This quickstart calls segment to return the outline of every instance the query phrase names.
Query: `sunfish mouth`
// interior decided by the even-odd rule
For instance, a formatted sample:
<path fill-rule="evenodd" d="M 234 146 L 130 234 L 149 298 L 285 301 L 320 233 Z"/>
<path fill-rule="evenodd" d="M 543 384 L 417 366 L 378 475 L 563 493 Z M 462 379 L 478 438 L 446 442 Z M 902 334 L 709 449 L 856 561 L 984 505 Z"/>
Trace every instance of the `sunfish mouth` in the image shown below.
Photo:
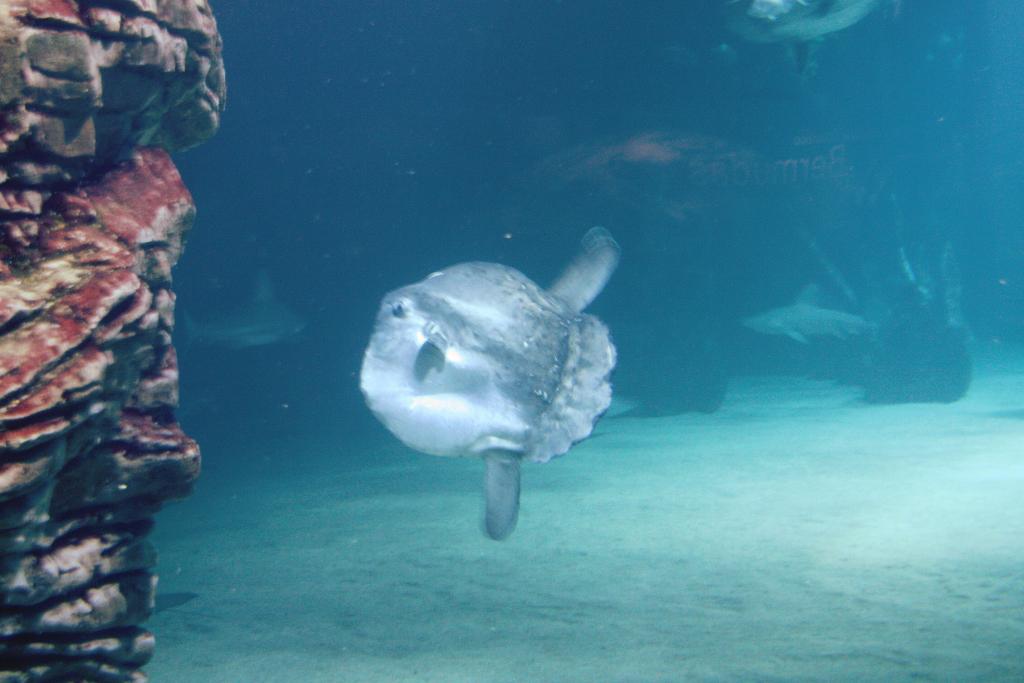
<path fill-rule="evenodd" d="M 412 370 L 415 381 L 420 385 L 440 376 L 445 370 L 449 359 L 449 355 L 454 353 L 449 342 L 448 337 L 436 322 L 428 321 L 416 335 L 419 345 L 419 349 L 414 359 Z"/>
<path fill-rule="evenodd" d="M 422 384 L 434 373 L 440 374 L 444 371 L 446 360 L 445 352 L 433 341 L 427 338 L 422 344 L 415 358 L 413 365 L 413 375 L 417 382 Z"/>

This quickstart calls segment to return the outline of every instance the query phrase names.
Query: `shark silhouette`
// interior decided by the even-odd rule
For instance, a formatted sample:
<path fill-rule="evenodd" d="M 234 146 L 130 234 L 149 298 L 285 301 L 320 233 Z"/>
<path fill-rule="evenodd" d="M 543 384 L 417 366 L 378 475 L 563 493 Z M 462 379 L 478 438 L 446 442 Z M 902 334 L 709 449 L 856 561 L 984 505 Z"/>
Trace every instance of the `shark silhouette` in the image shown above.
<path fill-rule="evenodd" d="M 842 311 L 823 307 L 819 304 L 819 289 L 814 285 L 807 285 L 792 304 L 782 307 L 771 309 L 742 320 L 743 326 L 763 334 L 784 336 L 806 345 L 811 337 L 830 337 L 843 339 L 853 336 L 867 335 L 873 333 L 876 326 L 862 317 Z"/>
<path fill-rule="evenodd" d="M 295 340 L 305 329 L 307 322 L 278 298 L 266 269 L 257 273 L 254 291 L 251 299 L 232 311 L 218 318 L 195 320 L 186 313 L 182 315 L 182 331 L 186 344 L 219 347 L 233 349 L 244 349 L 271 345 Z"/>

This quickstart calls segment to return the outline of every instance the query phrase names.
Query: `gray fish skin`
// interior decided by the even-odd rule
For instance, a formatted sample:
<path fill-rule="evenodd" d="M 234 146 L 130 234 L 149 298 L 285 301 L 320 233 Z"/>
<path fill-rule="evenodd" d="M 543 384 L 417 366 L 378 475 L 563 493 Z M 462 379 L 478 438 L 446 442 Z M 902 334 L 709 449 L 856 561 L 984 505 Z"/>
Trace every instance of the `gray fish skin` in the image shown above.
<path fill-rule="evenodd" d="M 579 310 L 596 296 L 618 262 L 618 247 L 604 229 L 594 229 L 584 238 L 584 249 L 556 284 L 558 294 L 543 290 L 517 270 L 499 264 L 476 262 L 459 264 L 433 274 L 421 282 L 393 291 L 384 297 L 362 365 L 360 385 L 369 408 L 392 433 L 411 448 L 434 455 L 454 457 L 479 457 L 487 460 L 485 529 L 492 538 L 504 538 L 514 528 L 518 510 L 519 460 L 542 462 L 567 452 L 574 443 L 587 437 L 611 400 L 610 374 L 617 358 L 606 327 L 598 319 Z"/>
<path fill-rule="evenodd" d="M 533 461 L 545 461 L 568 450 L 573 443 L 589 435 L 594 416 L 606 410 L 611 393 L 607 379 L 616 357 L 605 326 L 593 316 L 577 313 L 561 300 L 545 292 L 518 271 L 499 264 L 473 262 L 453 266 L 419 283 L 395 291 L 385 297 L 364 360 L 360 383 L 370 408 L 394 434 L 412 448 L 434 455 L 479 457 L 491 449 L 508 450 Z M 443 358 L 442 368 L 422 371 L 424 353 Z"/>

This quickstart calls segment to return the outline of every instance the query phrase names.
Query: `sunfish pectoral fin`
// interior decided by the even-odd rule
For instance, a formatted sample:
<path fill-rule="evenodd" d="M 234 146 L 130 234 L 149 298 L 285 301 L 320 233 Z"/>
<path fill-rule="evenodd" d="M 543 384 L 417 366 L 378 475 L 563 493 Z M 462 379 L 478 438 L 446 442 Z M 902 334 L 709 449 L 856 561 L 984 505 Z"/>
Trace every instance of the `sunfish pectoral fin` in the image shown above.
<path fill-rule="evenodd" d="M 484 456 L 486 469 L 484 481 L 485 503 L 484 530 L 491 539 L 502 540 L 509 536 L 516 526 L 518 515 L 520 491 L 520 462 L 517 456 L 508 452 L 492 451 Z"/>
<path fill-rule="evenodd" d="M 593 227 L 584 236 L 581 242 L 581 251 L 549 289 L 550 293 L 565 301 L 573 310 L 580 312 L 590 304 L 599 294 L 613 273 L 619 262 L 620 250 L 619 245 L 604 227 Z"/>

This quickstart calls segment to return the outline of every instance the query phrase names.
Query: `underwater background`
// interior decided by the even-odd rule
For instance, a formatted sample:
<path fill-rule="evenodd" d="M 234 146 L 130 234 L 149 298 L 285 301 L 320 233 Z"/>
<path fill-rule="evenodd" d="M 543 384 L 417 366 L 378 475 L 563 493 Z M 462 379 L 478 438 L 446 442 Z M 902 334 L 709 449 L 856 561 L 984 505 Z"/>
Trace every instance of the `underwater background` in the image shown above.
<path fill-rule="evenodd" d="M 316 5 L 233 0 L 214 5 L 225 48 L 230 101 L 218 136 L 176 159 L 199 211 L 176 275 L 182 426 L 202 444 L 204 474 L 193 497 L 162 512 L 157 525 L 163 607 L 152 621 L 159 648 L 149 671 L 156 681 L 343 681 L 1020 680 L 1024 675 L 1024 166 L 1023 9 L 1013 0 L 879 2 L 861 22 L 805 40 L 756 42 L 734 27 L 753 3 L 717 1 L 339 2 Z M 613 405 L 591 438 L 551 464 L 524 466 L 523 512 L 515 535 L 497 545 L 478 531 L 480 463 L 429 457 L 405 448 L 372 416 L 359 391 L 359 367 L 383 295 L 452 263 L 482 261 L 512 265 L 542 286 L 553 281 L 592 225 L 606 226 L 622 247 L 621 266 L 589 311 L 608 324 L 618 352 Z M 818 317 L 795 315 L 767 335 L 752 319 L 795 302 L 810 284 Z M 841 333 L 828 325 L 839 311 L 871 326 L 872 333 Z M 826 15 L 852 1 L 796 6 Z"/>

